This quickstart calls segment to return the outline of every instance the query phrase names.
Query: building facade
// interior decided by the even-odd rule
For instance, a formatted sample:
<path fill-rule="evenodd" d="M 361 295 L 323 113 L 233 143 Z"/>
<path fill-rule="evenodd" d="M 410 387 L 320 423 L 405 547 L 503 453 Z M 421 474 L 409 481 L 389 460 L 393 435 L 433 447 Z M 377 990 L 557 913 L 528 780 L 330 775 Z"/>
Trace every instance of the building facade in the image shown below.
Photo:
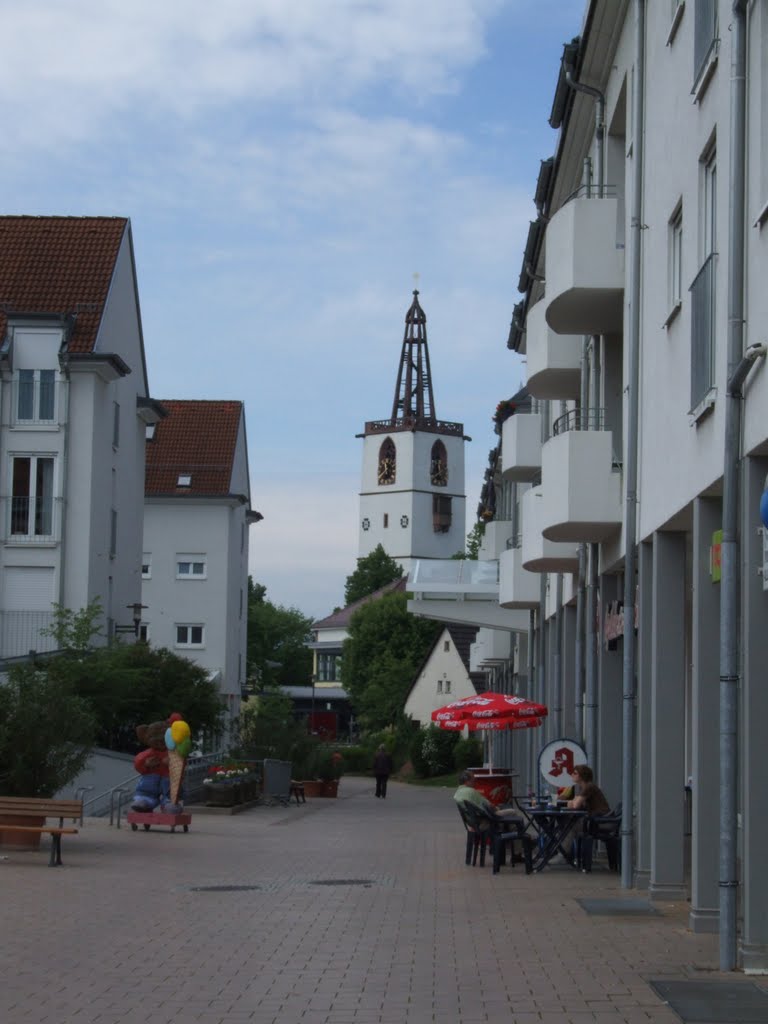
<path fill-rule="evenodd" d="M 133 632 L 134 607 L 141 603 L 141 557 L 145 429 L 160 417 L 160 410 L 149 396 L 130 221 L 120 217 L 0 217 L 0 463 L 2 507 L 0 558 L 0 658 L 7 659 L 53 649 L 55 640 L 43 632 L 52 625 L 54 603 L 75 611 L 98 599 L 103 614 L 98 624 L 104 640 L 121 630 Z"/>
<path fill-rule="evenodd" d="M 200 664 L 218 684 L 226 712 L 227 738 L 238 713 L 245 684 L 248 611 L 248 527 L 262 518 L 251 507 L 244 408 L 240 401 L 162 401 L 166 417 L 148 431 L 142 567 L 142 635 L 154 646 L 167 648 Z"/>

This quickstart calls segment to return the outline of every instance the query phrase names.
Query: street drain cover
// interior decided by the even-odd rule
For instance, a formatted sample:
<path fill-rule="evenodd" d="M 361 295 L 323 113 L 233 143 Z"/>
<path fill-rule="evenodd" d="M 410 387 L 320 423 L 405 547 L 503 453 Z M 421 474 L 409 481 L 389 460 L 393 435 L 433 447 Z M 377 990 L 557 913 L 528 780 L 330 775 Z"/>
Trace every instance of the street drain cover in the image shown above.
<path fill-rule="evenodd" d="M 681 1018 L 687 1024 L 763 1024 L 768 1018 L 768 993 L 751 983 L 741 982 L 653 980 L 649 983 L 656 992 Z"/>
<path fill-rule="evenodd" d="M 191 891 L 196 892 L 238 892 L 258 890 L 261 887 L 257 885 L 213 885 L 211 886 L 195 886 L 191 887 Z"/>
<path fill-rule="evenodd" d="M 576 900 L 589 915 L 618 916 L 648 916 L 658 914 L 658 910 L 645 900 L 623 899 L 604 899 L 585 898 Z"/>
<path fill-rule="evenodd" d="M 338 886 L 360 886 L 369 887 L 373 884 L 372 880 L 362 879 L 326 879 L 322 880 L 314 880 L 309 883 L 313 885 Z"/>

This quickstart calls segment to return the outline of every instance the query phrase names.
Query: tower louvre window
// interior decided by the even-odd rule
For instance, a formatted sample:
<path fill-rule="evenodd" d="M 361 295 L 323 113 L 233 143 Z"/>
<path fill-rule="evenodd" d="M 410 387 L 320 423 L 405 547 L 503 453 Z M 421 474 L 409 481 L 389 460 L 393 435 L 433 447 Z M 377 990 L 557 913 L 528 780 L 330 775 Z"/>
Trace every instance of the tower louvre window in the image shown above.
<path fill-rule="evenodd" d="M 394 443 L 389 436 L 382 443 L 379 450 L 378 471 L 377 477 L 379 485 L 391 485 L 395 483 L 396 479 L 396 448 Z"/>
<path fill-rule="evenodd" d="M 432 485 L 439 486 L 446 486 L 448 482 L 447 452 L 444 443 L 438 439 L 433 445 L 431 450 L 430 465 L 430 481 Z"/>
<path fill-rule="evenodd" d="M 452 502 L 451 497 L 442 495 L 434 494 L 432 507 L 433 517 L 433 531 L 439 533 L 447 533 L 451 527 L 452 509 Z"/>

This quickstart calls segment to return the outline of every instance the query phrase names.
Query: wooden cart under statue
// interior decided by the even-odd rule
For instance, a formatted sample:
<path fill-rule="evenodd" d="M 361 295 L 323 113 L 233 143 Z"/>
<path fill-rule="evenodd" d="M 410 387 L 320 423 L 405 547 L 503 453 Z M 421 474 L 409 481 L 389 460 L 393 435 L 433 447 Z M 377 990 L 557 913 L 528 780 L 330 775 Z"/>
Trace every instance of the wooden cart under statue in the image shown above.
<path fill-rule="evenodd" d="M 126 820 L 130 824 L 133 831 L 137 831 L 140 824 L 148 832 L 153 825 L 169 826 L 171 832 L 175 832 L 177 827 L 181 827 L 185 833 L 188 832 L 192 817 L 191 813 L 175 813 L 129 811 L 126 816 Z"/>

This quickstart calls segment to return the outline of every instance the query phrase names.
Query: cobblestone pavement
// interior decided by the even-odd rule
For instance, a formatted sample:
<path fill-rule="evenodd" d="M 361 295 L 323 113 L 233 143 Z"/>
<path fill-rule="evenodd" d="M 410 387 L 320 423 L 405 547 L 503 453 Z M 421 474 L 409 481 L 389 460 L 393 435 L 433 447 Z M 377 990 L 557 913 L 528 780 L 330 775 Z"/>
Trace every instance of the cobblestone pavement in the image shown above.
<path fill-rule="evenodd" d="M 63 837 L 63 867 L 49 869 L 46 853 L 3 852 L 0 873 L 2 900 L 0 1018 L 6 1024 L 49 1021 L 58 1024 L 273 1024 L 473 1024 L 487 1021 L 514 1024 L 666 1024 L 680 1020 L 652 991 L 647 979 L 717 977 L 717 938 L 689 933 L 685 904 L 660 904 L 658 916 L 591 916 L 576 901 L 583 897 L 637 900 L 640 894 L 621 892 L 616 875 L 600 869 L 587 876 L 562 865 L 527 877 L 520 865 L 500 872 L 464 865 L 464 833 L 449 791 L 390 784 L 387 801 L 375 799 L 370 781 L 345 777 L 337 800 L 312 800 L 301 806 L 256 808 L 233 817 L 195 812 L 189 832 L 119 830 L 98 819 L 88 820 L 79 836 Z"/>

